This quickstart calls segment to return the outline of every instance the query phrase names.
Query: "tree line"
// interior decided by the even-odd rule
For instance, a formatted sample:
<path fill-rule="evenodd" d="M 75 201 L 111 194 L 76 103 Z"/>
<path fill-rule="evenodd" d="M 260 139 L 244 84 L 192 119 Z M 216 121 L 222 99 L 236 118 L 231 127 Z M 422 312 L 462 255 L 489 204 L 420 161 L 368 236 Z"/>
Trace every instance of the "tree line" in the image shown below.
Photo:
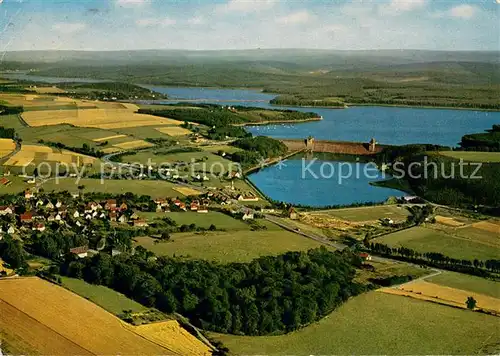
<path fill-rule="evenodd" d="M 134 255 L 124 254 L 113 257 L 102 253 L 91 258 L 76 260 L 69 255 L 61 267 L 61 274 L 76 278 L 82 278 L 90 283 L 108 286 L 147 306 L 153 306 L 167 313 L 177 312 L 188 317 L 197 326 L 218 332 L 238 334 L 257 335 L 288 332 L 320 319 L 351 297 L 364 291 L 365 287 L 355 282 L 355 266 L 361 264 L 360 259 L 349 252 L 330 252 L 325 247 L 305 252 L 290 252 L 277 256 L 262 257 L 247 263 L 222 264 L 200 260 L 183 260 L 165 257 L 151 258 L 153 254 L 138 246 Z"/>
<path fill-rule="evenodd" d="M 484 261 L 476 259 L 472 260 L 464 259 L 457 259 L 443 255 L 442 253 L 434 252 L 421 252 L 405 247 L 393 247 L 380 243 L 369 243 L 364 246 L 375 254 L 402 260 L 413 263 L 421 264 L 448 270 L 485 277 L 490 276 L 489 272 L 496 273 L 500 272 L 500 260 L 488 260 Z"/>

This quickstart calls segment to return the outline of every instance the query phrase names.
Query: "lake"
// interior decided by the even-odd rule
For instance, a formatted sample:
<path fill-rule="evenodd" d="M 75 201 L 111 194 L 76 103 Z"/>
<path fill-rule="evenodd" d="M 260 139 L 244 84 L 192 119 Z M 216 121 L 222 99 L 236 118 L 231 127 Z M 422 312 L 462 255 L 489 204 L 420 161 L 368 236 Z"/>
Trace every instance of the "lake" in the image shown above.
<path fill-rule="evenodd" d="M 308 108 L 274 106 L 267 103 L 275 96 L 254 90 L 238 89 L 186 88 L 176 88 L 156 86 L 145 86 L 151 89 L 168 95 L 175 100 L 157 103 L 171 103 L 177 99 L 183 98 L 198 102 L 216 103 L 222 105 L 238 105 L 251 106 L 274 109 L 286 109 L 302 111 L 312 111 L 323 117 L 323 121 L 318 121 L 296 124 L 284 124 L 248 126 L 247 130 L 255 135 L 263 135 L 278 138 L 286 138 L 303 139 L 312 135 L 315 139 L 367 142 L 373 137 L 381 144 L 389 144 L 398 145 L 416 143 L 430 143 L 456 147 L 462 136 L 469 133 L 481 132 L 500 122 L 500 112 L 491 112 L 468 110 L 461 110 L 365 106 L 353 107 L 346 109 Z"/>
<path fill-rule="evenodd" d="M 297 205 L 303 205 L 317 207 L 321 207 L 333 205 L 349 205 L 354 203 L 381 202 L 385 201 L 392 196 L 400 197 L 405 195 L 403 192 L 396 190 L 369 185 L 373 182 L 392 178 L 389 174 L 385 174 L 376 169 L 375 165 L 369 163 L 336 161 L 316 159 L 290 158 L 282 164 L 269 167 L 250 175 L 248 179 L 267 196 L 276 201 L 281 201 Z"/>

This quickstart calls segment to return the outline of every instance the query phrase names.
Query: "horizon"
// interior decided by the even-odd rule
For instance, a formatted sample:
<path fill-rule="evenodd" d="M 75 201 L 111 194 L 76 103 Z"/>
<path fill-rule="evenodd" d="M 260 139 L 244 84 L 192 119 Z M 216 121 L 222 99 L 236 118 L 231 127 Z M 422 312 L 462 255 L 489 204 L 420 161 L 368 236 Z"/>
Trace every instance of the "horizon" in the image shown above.
<path fill-rule="evenodd" d="M 5 15 L 0 21 L 0 48 L 3 53 L 35 50 L 88 51 L 182 50 L 199 51 L 289 49 L 329 50 L 344 51 L 397 50 L 466 51 L 499 51 L 499 3 L 494 0 L 464 0 L 459 2 L 422 0 L 338 0 L 327 2 L 316 0 L 301 2 L 278 0 L 188 0 L 183 2 L 154 0 L 87 0 L 75 2 L 64 0 L 2 0 L 0 8 Z"/>

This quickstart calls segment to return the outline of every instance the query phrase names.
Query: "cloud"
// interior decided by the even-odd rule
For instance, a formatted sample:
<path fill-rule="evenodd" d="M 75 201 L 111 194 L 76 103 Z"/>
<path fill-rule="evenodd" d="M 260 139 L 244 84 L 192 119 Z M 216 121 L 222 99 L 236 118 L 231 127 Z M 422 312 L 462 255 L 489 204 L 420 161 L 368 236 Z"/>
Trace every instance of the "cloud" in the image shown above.
<path fill-rule="evenodd" d="M 201 16 L 196 16 L 187 20 L 188 24 L 193 25 L 201 25 L 205 23 L 205 19 Z"/>
<path fill-rule="evenodd" d="M 142 6 L 149 2 L 149 0 L 116 0 L 116 5 L 122 7 L 127 7 Z"/>
<path fill-rule="evenodd" d="M 221 4 L 216 7 L 216 12 L 221 13 L 253 13 L 271 9 L 273 7 L 277 4 L 278 0 L 254 0 L 256 1 L 248 0 L 230 0 L 225 4 Z"/>
<path fill-rule="evenodd" d="M 309 22 L 313 17 L 307 10 L 303 10 L 301 11 L 295 12 L 285 16 L 276 19 L 276 23 L 284 25 L 293 24 L 301 24 Z"/>
<path fill-rule="evenodd" d="M 86 24 L 82 23 L 76 23 L 60 22 L 52 25 L 52 29 L 58 32 L 62 32 L 64 33 L 71 34 L 82 31 L 83 30 L 87 27 Z"/>
<path fill-rule="evenodd" d="M 476 7 L 471 5 L 463 4 L 464 5 L 459 5 L 454 7 L 449 10 L 449 14 L 450 16 L 455 18 L 470 19 L 474 17 L 478 11 Z"/>
<path fill-rule="evenodd" d="M 427 4 L 427 0 L 392 0 L 389 4 L 379 5 L 379 12 L 386 15 L 399 15 L 399 14 L 424 8 Z"/>
<path fill-rule="evenodd" d="M 140 26 L 141 27 L 155 27 L 157 26 L 162 27 L 166 27 L 171 26 L 176 24 L 176 20 L 166 17 L 168 18 L 145 18 L 136 20 L 136 25 Z"/>

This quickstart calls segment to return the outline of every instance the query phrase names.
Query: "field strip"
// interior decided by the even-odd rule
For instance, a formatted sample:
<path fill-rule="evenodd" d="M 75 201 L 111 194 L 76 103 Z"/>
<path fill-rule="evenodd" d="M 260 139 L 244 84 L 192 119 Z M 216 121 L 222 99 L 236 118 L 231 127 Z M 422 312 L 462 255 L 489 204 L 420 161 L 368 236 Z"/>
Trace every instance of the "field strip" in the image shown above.
<path fill-rule="evenodd" d="M 188 187 L 174 187 L 172 189 L 180 193 L 185 196 L 196 195 L 200 195 L 201 193 L 201 192 L 192 188 Z"/>
<path fill-rule="evenodd" d="M 37 333 L 44 334 L 44 337 L 51 337 L 51 343 L 42 343 L 43 347 L 48 348 L 41 353 L 51 354 L 56 353 L 62 349 L 68 347 L 71 351 L 67 350 L 66 352 L 70 352 L 73 354 L 87 354 L 92 355 L 93 353 L 69 339 L 55 330 L 48 326 L 4 300 L 0 299 L 0 308 L 2 317 L 6 320 L 9 319 L 8 327 L 16 326 L 23 335 L 24 336 Z M 23 321 L 29 323 L 29 327 L 23 327 Z M 0 330 L 7 327 L 2 327 L 2 320 L 0 320 Z M 30 341 L 37 340 L 30 337 Z M 37 348 L 41 346 L 30 345 Z M 51 348 L 55 345 L 55 350 Z M 65 345 L 66 342 L 70 345 Z M 9 334 L 8 330 L 6 333 Z"/>
<path fill-rule="evenodd" d="M 150 143 L 142 140 L 136 140 L 132 141 L 116 144 L 112 146 L 122 149 L 134 149 L 139 148 L 150 147 L 154 146 Z"/>
<path fill-rule="evenodd" d="M 121 134 L 117 135 L 115 135 L 101 138 L 95 139 L 92 140 L 95 142 L 101 142 L 114 139 L 119 138 L 127 137 L 127 135 Z"/>
<path fill-rule="evenodd" d="M 466 309 L 465 301 L 471 296 L 477 301 L 477 308 L 492 312 L 496 315 L 500 315 L 500 299 L 470 291 L 448 287 L 420 280 L 418 280 L 395 287 L 382 288 L 376 291 L 385 293 L 406 296 L 414 298 L 438 303 Z"/>
<path fill-rule="evenodd" d="M 162 133 L 166 134 L 170 136 L 183 136 L 188 135 L 192 133 L 190 130 L 183 128 L 179 126 L 164 126 L 166 127 L 162 127 L 154 128 L 158 131 Z"/>

